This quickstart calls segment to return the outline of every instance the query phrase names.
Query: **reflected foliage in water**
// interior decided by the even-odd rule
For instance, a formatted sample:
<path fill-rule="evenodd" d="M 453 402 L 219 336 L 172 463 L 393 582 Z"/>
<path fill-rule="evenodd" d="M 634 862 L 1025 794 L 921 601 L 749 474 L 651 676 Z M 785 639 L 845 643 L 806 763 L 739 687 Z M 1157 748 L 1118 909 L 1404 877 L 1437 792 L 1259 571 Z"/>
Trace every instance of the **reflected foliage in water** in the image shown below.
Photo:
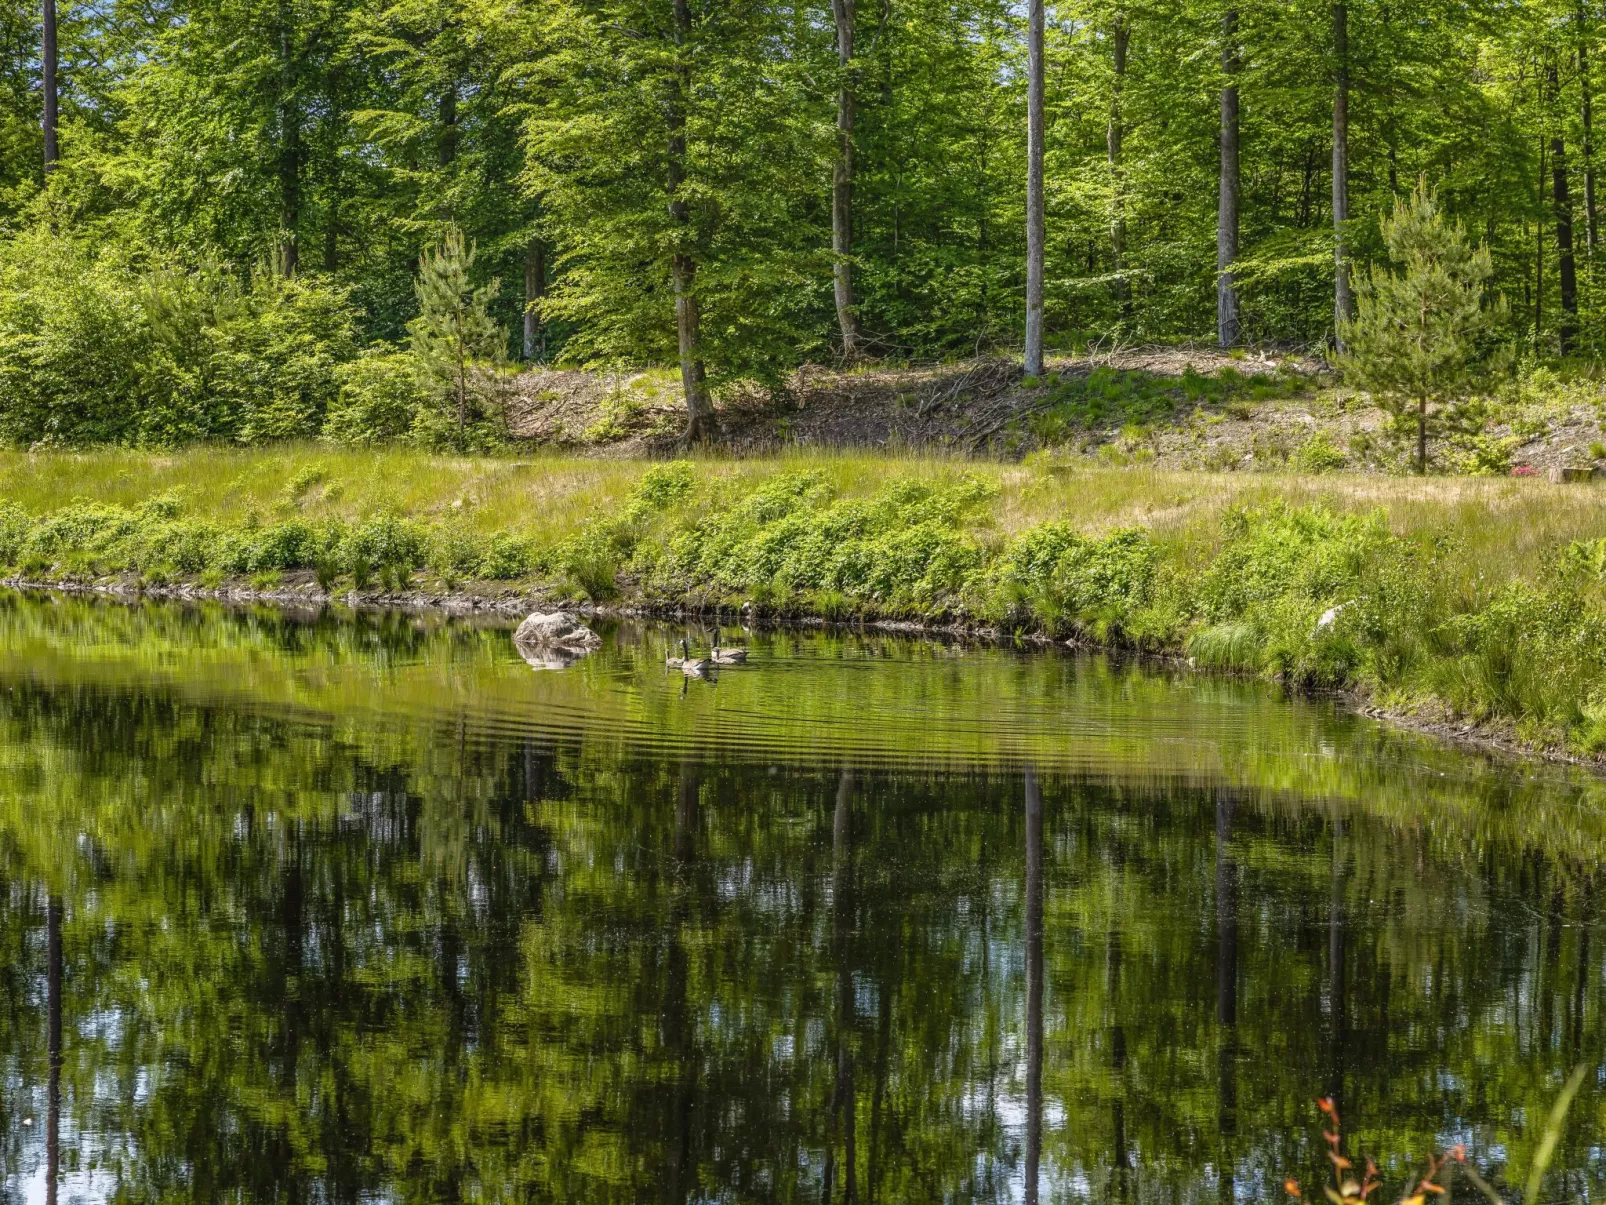
<path fill-rule="evenodd" d="M 1093 660 L 851 636 L 750 636 L 754 665 L 695 683 L 662 668 L 674 631 L 623 627 L 573 668 L 534 674 L 497 628 L 377 616 L 321 618 L 6 597 L 0 604 L 0 1179 L 7 1197 L 500 1200 L 1272 1199 L 1286 1174 L 1317 1183 L 1326 1171 L 1311 1099 L 1334 1093 L 1353 1138 L 1397 1177 L 1434 1146 L 1464 1139 L 1489 1168 L 1524 1167 L 1551 1098 L 1574 1063 L 1599 1060 L 1605 949 L 1595 907 L 1602 796 L 1592 780 L 1475 758 L 1255 684 L 1210 682 Z M 1600 1192 L 1600 1089 L 1589 1077 L 1548 1186 L 1560 1198 Z"/>

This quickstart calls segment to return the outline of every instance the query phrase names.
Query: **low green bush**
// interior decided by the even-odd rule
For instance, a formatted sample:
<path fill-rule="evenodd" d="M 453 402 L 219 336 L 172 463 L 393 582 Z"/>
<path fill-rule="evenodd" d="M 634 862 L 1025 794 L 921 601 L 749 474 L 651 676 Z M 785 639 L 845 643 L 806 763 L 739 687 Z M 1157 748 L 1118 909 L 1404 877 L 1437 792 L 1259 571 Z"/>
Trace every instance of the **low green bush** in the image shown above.
<path fill-rule="evenodd" d="M 338 391 L 337 367 L 355 354 L 355 315 L 345 290 L 326 283 L 260 270 L 246 277 L 220 264 L 171 262 L 137 247 L 106 248 L 97 253 L 70 239 L 39 228 L 0 242 L 0 442 L 29 446 L 109 444 L 167 446 L 206 438 L 251 443 L 316 436 Z"/>

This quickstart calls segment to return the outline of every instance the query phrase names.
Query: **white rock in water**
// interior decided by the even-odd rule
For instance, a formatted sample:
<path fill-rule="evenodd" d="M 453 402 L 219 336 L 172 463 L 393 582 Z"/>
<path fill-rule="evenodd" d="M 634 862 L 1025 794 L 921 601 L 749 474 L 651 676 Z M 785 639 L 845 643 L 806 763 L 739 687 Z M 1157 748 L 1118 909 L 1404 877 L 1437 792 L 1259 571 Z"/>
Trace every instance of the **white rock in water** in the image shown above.
<path fill-rule="evenodd" d="M 513 637 L 515 644 L 524 647 L 542 648 L 553 647 L 588 647 L 602 643 L 597 634 L 570 614 L 562 612 L 533 613 L 520 623 Z"/>

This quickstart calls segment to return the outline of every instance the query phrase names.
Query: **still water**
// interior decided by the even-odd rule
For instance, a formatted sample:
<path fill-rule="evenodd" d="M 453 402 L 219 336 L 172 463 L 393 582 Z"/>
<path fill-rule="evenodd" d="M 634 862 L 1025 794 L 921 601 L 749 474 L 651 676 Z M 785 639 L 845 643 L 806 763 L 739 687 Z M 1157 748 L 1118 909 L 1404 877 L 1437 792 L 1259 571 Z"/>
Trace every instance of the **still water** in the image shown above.
<path fill-rule="evenodd" d="M 1545 1191 L 1551 1199 L 1593 1199 L 1606 1187 L 1601 1141 L 1605 940 L 1596 909 L 1606 790 L 1585 776 L 1462 752 L 1272 688 L 1064 654 L 964 647 L 871 634 L 746 634 L 753 663 L 695 682 L 663 665 L 678 628 L 606 626 L 606 646 L 566 669 L 526 665 L 502 627 L 398 615 L 311 615 L 0 595 L 0 1192 L 6 1201 L 575 1201 L 1279 1200 L 1286 1175 L 1317 1185 L 1325 1165 L 1314 1097 L 1337 1098 L 1350 1144 L 1385 1167 L 1384 1200 L 1430 1152 L 1460 1141 L 1496 1180 L 1520 1181 L 1558 1087 L 1577 1063 L 1590 1065 Z"/>

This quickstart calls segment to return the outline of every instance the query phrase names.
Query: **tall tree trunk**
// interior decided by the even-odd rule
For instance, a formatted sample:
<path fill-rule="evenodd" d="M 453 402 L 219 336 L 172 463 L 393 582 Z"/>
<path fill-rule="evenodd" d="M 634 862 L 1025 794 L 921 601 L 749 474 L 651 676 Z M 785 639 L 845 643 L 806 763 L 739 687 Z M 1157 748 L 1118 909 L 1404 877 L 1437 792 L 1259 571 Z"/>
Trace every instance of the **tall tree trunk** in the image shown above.
<path fill-rule="evenodd" d="M 1043 818 L 1040 788 L 1032 769 L 1028 767 L 1025 774 L 1025 904 L 1027 993 L 1026 1078 L 1026 1109 L 1024 1200 L 1027 1205 L 1037 1205 L 1039 1198 L 1039 1171 L 1041 1147 L 1042 1109 L 1041 1083 L 1044 1039 L 1043 926 L 1044 891 L 1043 878 Z"/>
<path fill-rule="evenodd" d="M 1217 258 L 1218 344 L 1228 348 L 1239 342 L 1241 335 L 1239 300 L 1232 268 L 1238 253 L 1240 188 L 1239 151 L 1239 95 L 1237 83 L 1240 61 L 1237 43 L 1238 12 L 1229 8 L 1222 20 L 1221 68 L 1226 78 L 1220 97 L 1220 119 L 1219 150 L 1220 170 L 1218 204 Z"/>
<path fill-rule="evenodd" d="M 1028 0 L 1027 241 L 1024 371 L 1027 376 L 1040 376 L 1043 371 L 1043 301 L 1045 258 L 1044 197 L 1043 165 L 1045 124 L 1044 35 L 1044 0 Z"/>
<path fill-rule="evenodd" d="M 534 239 L 527 248 L 524 267 L 524 283 L 525 305 L 523 316 L 523 337 L 522 344 L 523 358 L 527 363 L 545 360 L 545 350 L 542 325 L 536 305 L 544 298 L 546 270 L 544 243 L 539 239 Z"/>
<path fill-rule="evenodd" d="M 59 158 L 58 133 L 58 76 L 59 64 L 57 11 L 55 0 L 42 0 L 42 41 L 41 52 L 43 103 L 42 127 L 44 148 L 43 156 L 45 173 L 51 172 Z"/>
<path fill-rule="evenodd" d="M 716 418 L 707 386 L 705 365 L 700 354 L 700 315 L 695 289 L 697 263 L 685 250 L 678 250 L 670 260 L 676 319 L 678 355 L 689 420 L 682 439 L 688 443 L 709 441 L 717 432 Z M 691 93 L 691 73 L 687 45 L 693 28 L 689 0 L 674 0 L 674 34 L 677 56 L 671 102 L 668 108 L 669 133 L 667 183 L 669 215 L 680 231 L 680 246 L 689 240 L 690 212 L 681 190 L 685 177 L 686 143 L 686 109 Z"/>
<path fill-rule="evenodd" d="M 293 16 L 289 0 L 279 0 L 277 15 L 277 35 L 280 73 L 278 107 L 279 140 L 277 169 L 280 198 L 280 251 L 283 271 L 288 275 L 297 269 L 299 254 L 300 184 L 302 151 L 299 104 L 297 95 L 296 60 L 293 42 Z"/>
<path fill-rule="evenodd" d="M 1598 240 L 1598 233 L 1593 162 L 1592 117 L 1593 98 L 1589 69 L 1588 25 L 1585 11 L 1581 5 L 1577 12 L 1578 38 L 1577 62 L 1581 96 L 1581 148 L 1583 164 L 1584 197 L 1586 228 L 1586 244 L 1591 260 Z"/>
<path fill-rule="evenodd" d="M 46 1158 L 47 1166 L 46 1205 L 57 1205 L 60 1166 L 61 1075 L 63 1060 L 63 962 L 62 939 L 63 906 L 60 896 L 50 895 L 47 899 L 47 1075 Z"/>
<path fill-rule="evenodd" d="M 1542 333 L 1544 245 L 1545 237 L 1543 219 L 1537 219 L 1535 225 L 1535 246 L 1536 252 L 1534 313 L 1536 345 Z M 1541 135 L 1540 146 L 1537 198 L 1541 211 L 1545 201 L 1545 181 L 1547 169 L 1546 143 Z"/>
<path fill-rule="evenodd" d="M 1124 77 L 1126 73 L 1131 23 L 1125 13 L 1118 12 L 1112 22 L 1111 37 L 1113 75 L 1110 112 L 1107 135 L 1107 149 L 1112 188 L 1111 219 L 1112 292 L 1123 320 L 1131 317 L 1131 288 L 1126 275 L 1125 254 L 1126 229 L 1125 212 L 1125 186 L 1123 156 L 1124 132 Z"/>
<path fill-rule="evenodd" d="M 840 72 L 837 106 L 837 152 L 833 167 L 832 204 L 833 280 L 835 305 L 843 344 L 844 360 L 853 361 L 859 354 L 860 333 L 854 302 L 852 268 L 852 200 L 854 173 L 854 130 L 858 68 L 853 64 L 855 0 L 832 0 Z"/>
<path fill-rule="evenodd" d="M 1352 314 L 1351 284 L 1346 242 L 1345 224 L 1348 219 L 1348 108 L 1349 74 L 1346 0 L 1338 0 L 1333 6 L 1333 23 L 1335 44 L 1336 74 L 1332 121 L 1332 201 L 1335 255 L 1335 344 L 1342 350 L 1341 328 Z"/>
<path fill-rule="evenodd" d="M 1552 176 L 1552 198 L 1558 254 L 1558 273 L 1562 313 L 1558 328 L 1560 350 L 1564 354 L 1570 351 L 1576 335 L 1578 306 L 1572 223 L 1565 145 L 1558 113 L 1554 113 L 1557 124 L 1550 143 Z M 1547 77 L 1553 102 L 1559 102 L 1560 87 L 1557 64 L 1553 55 L 1547 67 Z"/>

